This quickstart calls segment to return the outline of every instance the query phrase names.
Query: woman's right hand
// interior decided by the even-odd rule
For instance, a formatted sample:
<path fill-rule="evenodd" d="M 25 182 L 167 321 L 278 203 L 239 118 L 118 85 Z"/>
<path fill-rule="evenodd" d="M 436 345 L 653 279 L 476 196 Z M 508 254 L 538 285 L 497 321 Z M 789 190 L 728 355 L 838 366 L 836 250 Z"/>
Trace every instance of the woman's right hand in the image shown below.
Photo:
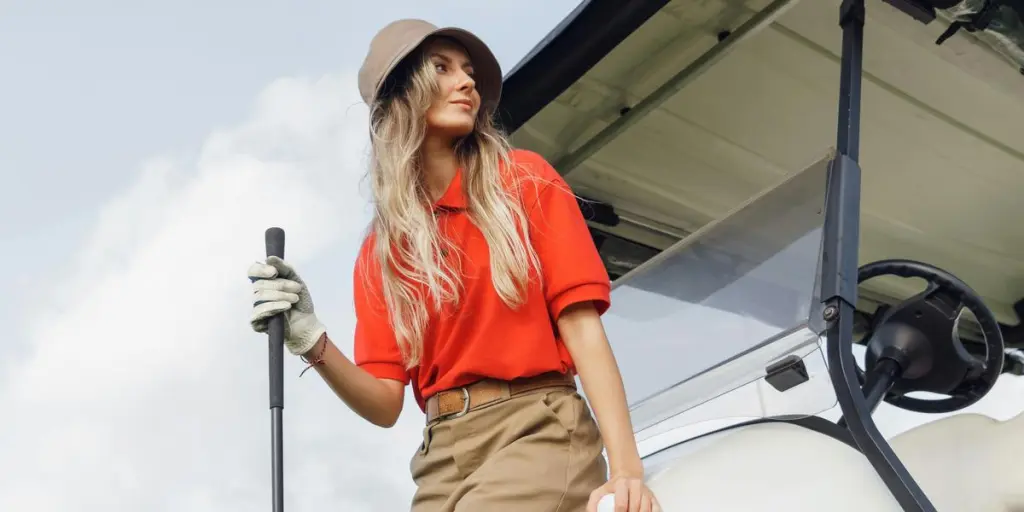
<path fill-rule="evenodd" d="M 308 288 L 292 267 L 279 258 L 272 256 L 264 263 L 255 263 L 249 267 L 248 276 L 253 283 L 254 301 L 251 319 L 252 328 L 257 332 L 266 333 L 269 319 L 278 313 L 285 316 L 285 344 L 292 354 L 308 356 L 321 337 L 324 336 L 323 351 L 314 356 L 323 359 L 318 371 L 331 388 L 353 411 L 374 424 L 383 427 L 389 427 L 395 424 L 404 404 L 404 383 L 396 380 L 377 378 L 354 364 L 341 353 L 324 334 L 327 330 L 316 317 Z"/>
<path fill-rule="evenodd" d="M 312 300 L 307 286 L 291 266 L 276 256 L 270 256 L 265 263 L 256 262 L 249 267 L 248 276 L 253 283 L 254 301 L 250 324 L 255 332 L 266 333 L 269 319 L 275 315 L 283 313 L 285 320 L 285 345 L 293 355 L 303 355 L 310 351 L 327 329 L 316 317 Z"/>

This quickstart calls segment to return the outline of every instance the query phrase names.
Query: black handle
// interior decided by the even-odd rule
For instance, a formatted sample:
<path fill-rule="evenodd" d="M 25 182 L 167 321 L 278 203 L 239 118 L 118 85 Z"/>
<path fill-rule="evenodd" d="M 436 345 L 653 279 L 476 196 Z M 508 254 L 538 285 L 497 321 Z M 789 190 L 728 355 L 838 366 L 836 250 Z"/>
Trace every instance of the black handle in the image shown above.
<path fill-rule="evenodd" d="M 284 257 L 285 235 L 284 230 L 278 227 L 272 227 L 267 229 L 265 233 L 266 255 L 267 257 L 276 256 L 283 259 Z"/>
<path fill-rule="evenodd" d="M 269 319 L 268 326 L 269 350 L 269 374 L 270 392 L 269 396 L 270 408 L 283 408 L 283 369 L 284 317 L 279 314 Z M 266 256 L 275 256 L 284 259 L 285 234 L 282 228 L 272 227 L 265 231 Z"/>
<path fill-rule="evenodd" d="M 284 507 L 283 490 L 283 432 L 282 421 L 283 399 L 283 360 L 285 319 L 281 313 L 270 318 L 268 324 L 269 356 L 269 397 L 272 420 L 271 434 L 272 438 L 272 512 L 283 512 Z M 266 257 L 275 256 L 284 259 L 285 234 L 281 228 L 271 227 L 265 231 Z"/>

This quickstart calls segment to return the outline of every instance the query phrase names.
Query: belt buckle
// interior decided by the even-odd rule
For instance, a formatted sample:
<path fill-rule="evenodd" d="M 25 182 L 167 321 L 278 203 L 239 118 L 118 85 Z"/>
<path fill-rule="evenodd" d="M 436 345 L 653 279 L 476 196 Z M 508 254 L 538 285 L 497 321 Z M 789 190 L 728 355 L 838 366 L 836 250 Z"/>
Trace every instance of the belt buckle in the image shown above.
<path fill-rule="evenodd" d="M 464 386 L 459 388 L 462 392 L 464 404 L 461 410 L 454 413 L 450 413 L 446 415 L 442 415 L 437 419 L 451 419 L 461 417 L 468 413 L 470 408 L 470 395 L 468 389 Z"/>

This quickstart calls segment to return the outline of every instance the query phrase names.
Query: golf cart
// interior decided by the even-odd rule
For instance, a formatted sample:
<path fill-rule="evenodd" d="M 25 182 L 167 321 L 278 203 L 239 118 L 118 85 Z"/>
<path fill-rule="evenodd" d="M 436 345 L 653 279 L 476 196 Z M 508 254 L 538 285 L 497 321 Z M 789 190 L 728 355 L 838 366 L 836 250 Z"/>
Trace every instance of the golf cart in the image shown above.
<path fill-rule="evenodd" d="M 637 438 L 650 483 L 665 510 L 930 511 L 1024 510 L 1024 415 L 1002 422 L 964 410 L 982 401 L 1001 379 L 1019 379 L 1024 370 L 1024 234 L 1014 220 L 1024 218 L 1024 135 L 1024 1 L 1020 0 L 586 0 L 507 75 L 499 116 L 517 146 L 537 151 L 553 162 L 577 193 L 614 285 L 606 326 L 623 374 Z M 872 418 L 880 402 L 922 415 L 922 425 L 886 438 Z"/>

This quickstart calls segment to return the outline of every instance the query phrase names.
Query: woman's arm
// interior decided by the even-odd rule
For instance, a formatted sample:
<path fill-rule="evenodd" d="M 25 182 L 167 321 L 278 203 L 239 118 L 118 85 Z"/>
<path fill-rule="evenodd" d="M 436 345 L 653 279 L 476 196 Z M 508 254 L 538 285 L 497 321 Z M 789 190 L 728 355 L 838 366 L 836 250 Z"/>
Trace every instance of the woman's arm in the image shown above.
<path fill-rule="evenodd" d="M 351 409 L 365 419 L 378 426 L 388 428 L 394 425 L 399 417 L 404 403 L 404 383 L 395 380 L 375 377 L 365 370 L 357 366 L 342 353 L 337 348 L 325 333 L 304 356 L 307 360 L 315 363 L 313 367 L 335 393 Z"/>
<path fill-rule="evenodd" d="M 573 359 L 583 385 L 584 392 L 594 412 L 607 448 L 611 475 L 643 477 L 643 469 L 635 442 L 621 375 L 607 339 L 601 319 L 590 301 L 575 304 L 566 308 L 557 321 L 558 330 Z"/>
<path fill-rule="evenodd" d="M 347 359 L 328 338 L 325 325 L 316 317 L 310 290 L 292 266 L 277 256 L 269 256 L 266 263 L 252 263 L 247 274 L 253 285 L 253 311 L 250 321 L 254 330 L 267 333 L 269 318 L 280 313 L 289 324 L 289 336 L 285 343 L 291 353 L 302 356 L 307 361 L 313 361 L 318 372 L 336 394 L 354 411 L 365 419 L 379 426 L 390 427 L 396 422 L 403 406 L 405 381 L 399 380 L 408 375 L 398 363 L 398 355 L 382 358 L 394 361 L 389 364 L 381 364 L 381 352 L 373 361 L 376 375 Z M 368 349 L 372 352 L 376 345 L 386 345 L 388 331 L 377 328 L 367 329 L 366 324 L 373 325 L 371 312 L 364 307 L 365 290 L 357 285 L 355 292 L 357 315 L 361 312 L 370 319 L 358 324 L 354 354 L 358 362 L 361 346 L 364 354 Z M 382 355 L 388 356 L 386 349 Z"/>
<path fill-rule="evenodd" d="M 581 379 L 584 392 L 593 410 L 608 454 L 610 474 L 609 482 L 593 492 L 587 510 L 596 510 L 598 499 L 607 494 L 615 494 L 616 510 L 641 511 L 645 512 L 661 510 L 659 503 L 644 483 L 644 471 L 634 437 L 621 375 L 606 336 L 598 311 L 590 300 L 567 306 L 557 320 L 557 326 L 562 339 L 571 355 Z"/>
<path fill-rule="evenodd" d="M 523 197 L 528 199 L 526 210 L 530 218 L 530 239 L 540 259 L 543 286 L 550 315 L 555 319 L 560 336 L 574 361 L 586 395 L 594 412 L 608 455 L 611 479 L 592 493 L 587 512 L 595 512 L 600 497 L 614 493 L 617 511 L 650 512 L 659 510 L 656 499 L 643 482 L 643 469 L 634 438 L 621 376 L 599 316 L 610 307 L 610 283 L 609 276 L 576 198 L 569 186 L 557 171 L 540 155 L 531 151 L 517 150 L 514 155 L 521 168 L 536 179 L 524 179 L 523 184 L 534 184 L 537 188 L 524 187 Z"/>

